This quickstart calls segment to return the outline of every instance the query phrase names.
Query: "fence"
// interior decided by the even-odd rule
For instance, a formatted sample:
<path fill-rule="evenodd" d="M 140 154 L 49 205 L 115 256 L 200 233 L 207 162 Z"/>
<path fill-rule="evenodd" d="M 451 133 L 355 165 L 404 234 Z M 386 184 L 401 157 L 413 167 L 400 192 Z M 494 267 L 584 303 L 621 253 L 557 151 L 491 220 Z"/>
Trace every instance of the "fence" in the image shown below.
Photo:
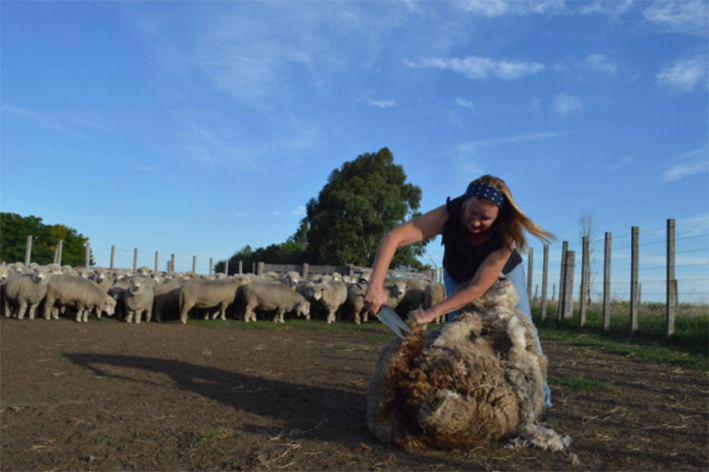
<path fill-rule="evenodd" d="M 644 231 L 642 235 L 651 235 L 651 241 L 641 244 L 639 227 L 632 227 L 629 236 L 619 238 L 622 242 L 619 247 L 613 248 L 613 235 L 609 231 L 601 238 L 591 239 L 584 237 L 579 245 L 569 245 L 568 241 L 562 242 L 558 259 L 559 274 L 549 274 L 549 245 L 544 245 L 541 280 L 542 292 L 538 297 L 539 282 L 535 286 L 532 298 L 532 285 L 535 280 L 534 265 L 534 251 L 531 247 L 527 257 L 528 283 L 528 294 L 532 302 L 540 305 L 542 321 L 546 318 L 549 302 L 557 305 L 557 323 L 572 316 L 576 297 L 580 327 L 585 325 L 587 308 L 595 300 L 601 303 L 604 331 L 610 328 L 611 301 L 625 291 L 629 305 L 629 330 L 631 335 L 637 331 L 639 310 L 643 298 L 642 284 L 650 288 L 643 296 L 663 300 L 665 305 L 666 337 L 674 335 L 674 325 L 681 299 L 706 307 L 706 298 L 709 294 L 709 278 L 707 274 L 709 263 L 707 242 L 709 234 L 702 231 L 685 231 L 685 236 L 676 237 L 677 228 L 706 223 L 709 219 L 694 220 L 677 225 L 675 219 L 668 219 L 665 227 Z M 593 280 L 596 275 L 591 266 L 597 259 L 591 259 L 592 243 L 603 241 L 603 259 L 602 282 Z M 552 285 L 552 298 L 548 300 L 549 277 L 559 282 L 558 300 L 556 300 L 556 284 Z M 650 246 L 659 247 L 649 254 L 641 254 L 641 249 Z M 612 260 L 612 251 L 629 250 L 631 254 L 624 253 Z M 662 244 L 666 247 L 664 253 L 658 252 Z M 678 268 L 685 277 L 677 277 Z M 578 258 L 573 248 L 578 248 L 580 253 Z M 649 266 L 640 264 L 641 260 L 649 262 Z M 616 267 L 617 262 L 624 262 L 622 266 Z M 646 274 L 655 274 L 648 277 L 640 277 Z M 664 271 L 664 277 L 656 272 Z M 682 247 L 677 251 L 678 241 Z M 678 264 L 677 255 L 682 258 Z"/>
<path fill-rule="evenodd" d="M 89 267 L 92 254 L 96 260 L 106 260 L 108 264 L 99 264 L 112 270 L 119 268 L 130 268 L 134 271 L 143 266 L 151 267 L 158 272 L 160 265 L 160 251 L 155 251 L 153 260 L 151 253 L 142 252 L 135 248 L 132 254 L 132 258 L 126 253 L 117 253 L 115 244 L 109 248 L 98 246 L 92 247 L 90 242 L 86 246 L 84 267 Z M 365 271 L 371 271 L 371 268 L 360 267 L 349 264 L 342 266 L 312 265 L 307 263 L 301 264 L 270 264 L 262 262 L 252 264 L 250 273 L 261 275 L 271 271 L 280 275 L 293 271 L 297 272 L 305 278 L 314 274 L 331 274 L 337 272 L 341 274 L 350 276 Z M 184 260 L 190 261 L 190 256 L 180 255 L 179 259 L 172 252 L 169 259 L 165 261 L 165 270 L 169 272 L 184 272 L 189 271 L 198 272 L 198 255 L 191 256 L 191 266 L 187 266 Z M 441 269 L 433 269 L 423 272 L 410 272 L 394 270 L 387 271 L 389 277 L 405 277 L 419 279 L 423 277 L 438 281 L 442 278 Z M 245 273 L 242 260 L 234 267 L 229 267 L 229 258 L 225 263 L 225 271 L 228 275 Z M 31 262 L 32 242 L 32 236 L 28 236 L 25 257 L 25 266 Z M 63 242 L 60 240 L 55 250 L 54 263 L 61 265 Z M 212 276 L 214 269 L 214 257 L 209 257 L 208 274 Z M 207 273 L 206 267 L 202 266 L 203 272 Z"/>

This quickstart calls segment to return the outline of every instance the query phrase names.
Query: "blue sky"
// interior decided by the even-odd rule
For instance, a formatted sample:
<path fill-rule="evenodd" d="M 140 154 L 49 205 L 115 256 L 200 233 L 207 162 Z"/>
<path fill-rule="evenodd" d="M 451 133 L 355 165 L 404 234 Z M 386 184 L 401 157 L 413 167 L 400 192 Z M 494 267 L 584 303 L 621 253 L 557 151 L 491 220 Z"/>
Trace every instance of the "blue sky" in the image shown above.
<path fill-rule="evenodd" d="M 544 228 L 577 245 L 579 237 L 578 218 L 583 211 L 596 215 L 598 237 L 611 230 L 617 243 L 614 258 L 630 257 L 626 242 L 632 225 L 641 227 L 641 244 L 661 241 L 665 219 L 677 218 L 677 250 L 692 251 L 677 256 L 678 277 L 707 278 L 708 261 L 709 197 L 707 1 L 501 1 L 444 2 L 3 2 L 1 13 L 1 82 L 2 156 L 0 177 L 2 211 L 42 217 L 46 223 L 66 223 L 90 237 L 97 264 L 107 265 L 111 244 L 117 246 L 119 264 L 131 265 L 133 248 L 139 248 L 141 264 L 152 265 L 155 251 L 177 254 L 177 269 L 190 269 L 192 255 L 198 255 L 198 271 L 206 272 L 209 257 L 224 258 L 245 245 L 260 246 L 283 242 L 296 228 L 308 200 L 317 195 L 331 171 L 359 154 L 389 147 L 411 182 L 423 189 L 421 211 L 430 210 L 463 192 L 469 181 L 486 172 L 504 178 L 521 208 Z M 649 281 L 663 277 L 662 243 L 641 248 L 641 268 Z M 679 288 L 692 301 L 709 291 L 705 280 Z M 425 261 L 440 263 L 441 247 L 434 242 Z M 541 266 L 541 244 L 535 240 L 537 282 Z M 558 260 L 559 243 L 550 250 Z M 646 294 L 663 291 L 659 284 Z"/>

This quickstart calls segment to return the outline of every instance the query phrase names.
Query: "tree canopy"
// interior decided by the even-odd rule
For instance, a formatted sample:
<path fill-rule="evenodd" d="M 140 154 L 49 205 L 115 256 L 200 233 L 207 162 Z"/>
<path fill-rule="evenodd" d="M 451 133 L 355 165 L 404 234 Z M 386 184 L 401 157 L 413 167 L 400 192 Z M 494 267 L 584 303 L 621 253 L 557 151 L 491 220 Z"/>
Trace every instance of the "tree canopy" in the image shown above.
<path fill-rule="evenodd" d="M 30 260 L 42 265 L 51 264 L 54 260 L 54 252 L 59 240 L 63 240 L 62 263 L 74 266 L 83 266 L 85 262 L 85 244 L 90 240 L 75 229 L 62 224 L 48 225 L 42 223 L 42 218 L 34 216 L 24 217 L 18 214 L 1 212 L 0 217 L 0 258 L 9 263 L 24 262 L 27 242 L 27 236 L 33 236 L 32 251 Z M 92 255 L 90 261 L 94 265 Z"/>
<path fill-rule="evenodd" d="M 378 152 L 359 155 L 355 160 L 344 163 L 340 169 L 333 170 L 318 197 L 310 200 L 306 206 L 309 228 L 307 232 L 308 255 L 312 263 L 338 265 L 350 263 L 362 266 L 371 266 L 381 239 L 386 233 L 408 220 L 421 215 L 418 211 L 421 198 L 421 188 L 406 182 L 406 175 L 402 166 L 394 164 L 394 156 L 388 148 L 382 148 Z M 424 254 L 426 240 L 414 245 L 398 249 L 392 262 L 392 268 L 422 269 L 423 265 L 415 258 Z"/>

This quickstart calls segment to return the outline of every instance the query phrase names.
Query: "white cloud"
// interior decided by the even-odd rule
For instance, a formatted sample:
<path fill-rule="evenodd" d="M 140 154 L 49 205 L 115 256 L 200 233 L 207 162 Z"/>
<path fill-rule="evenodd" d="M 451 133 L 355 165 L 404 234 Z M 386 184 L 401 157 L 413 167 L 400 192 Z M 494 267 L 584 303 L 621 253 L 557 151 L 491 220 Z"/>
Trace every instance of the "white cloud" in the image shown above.
<path fill-rule="evenodd" d="M 580 111 L 583 107 L 583 102 L 577 97 L 565 94 L 560 94 L 555 97 L 554 102 L 554 106 L 555 110 L 559 115 L 563 117 L 574 111 Z"/>
<path fill-rule="evenodd" d="M 676 220 L 675 224 L 676 230 L 676 237 L 689 237 L 702 235 L 707 233 L 709 229 L 709 214 L 705 214 L 703 215 L 698 215 L 694 217 L 689 217 Z M 696 263 L 696 260 L 687 263 Z"/>
<path fill-rule="evenodd" d="M 291 214 L 297 216 L 302 216 L 306 214 L 306 209 L 304 206 L 300 206 L 295 210 L 291 211 Z"/>
<path fill-rule="evenodd" d="M 516 142 L 539 141 L 563 136 L 569 133 L 565 131 L 561 132 L 554 132 L 527 134 L 506 137 L 487 140 L 469 142 L 457 145 L 454 149 L 457 155 L 477 155 L 478 148 Z"/>
<path fill-rule="evenodd" d="M 705 159 L 695 160 L 689 162 L 678 164 L 667 170 L 662 175 L 661 180 L 667 183 L 676 181 L 684 178 L 709 172 L 709 163 L 706 158 Z"/>
<path fill-rule="evenodd" d="M 55 119 L 45 114 L 40 113 L 20 108 L 4 103 L 0 109 L 5 114 L 10 114 L 18 116 L 36 125 L 50 129 L 67 133 L 90 141 L 95 141 L 87 135 L 75 131 L 59 124 Z"/>
<path fill-rule="evenodd" d="M 697 84 L 702 83 L 706 85 L 707 79 L 707 58 L 704 56 L 697 56 L 690 59 L 680 59 L 670 64 L 666 64 L 655 77 L 658 84 L 668 87 L 680 92 L 689 92 L 693 90 Z"/>
<path fill-rule="evenodd" d="M 563 0 L 527 0 L 523 1 L 513 0 L 463 0 L 458 2 L 459 7 L 463 10 L 474 15 L 490 18 L 499 17 L 507 15 L 553 14 L 558 14 L 567 12 L 565 4 Z"/>
<path fill-rule="evenodd" d="M 664 172 L 661 177 L 662 182 L 672 182 L 687 177 L 704 173 L 709 172 L 709 148 L 705 146 L 703 147 L 686 153 L 682 156 L 683 162 L 672 167 Z"/>
<path fill-rule="evenodd" d="M 614 1 L 602 0 L 597 0 L 583 6 L 576 11 L 581 15 L 596 14 L 603 14 L 616 17 L 629 10 L 633 4 L 633 0 Z"/>
<path fill-rule="evenodd" d="M 370 106 L 373 106 L 381 108 L 386 108 L 398 106 L 394 100 L 380 100 L 368 99 L 367 102 Z"/>
<path fill-rule="evenodd" d="M 455 98 L 455 103 L 460 106 L 466 108 L 473 108 L 475 107 L 474 103 L 461 98 Z"/>
<path fill-rule="evenodd" d="M 622 157 L 620 161 L 615 164 L 609 166 L 604 170 L 609 171 L 617 170 L 624 167 L 625 167 L 633 161 L 633 157 Z"/>
<path fill-rule="evenodd" d="M 404 60 L 404 64 L 409 67 L 416 68 L 434 68 L 448 70 L 463 74 L 474 80 L 486 80 L 490 75 L 505 80 L 511 80 L 518 79 L 531 74 L 536 74 L 544 70 L 545 66 L 541 63 L 503 60 L 497 61 L 487 58 L 472 56 L 462 59 L 454 58 L 450 59 L 444 58 L 420 58 L 418 62 Z"/>
<path fill-rule="evenodd" d="M 690 1 L 684 0 L 664 1 L 655 1 L 652 6 L 646 8 L 643 12 L 644 18 L 648 21 L 662 25 L 671 31 L 702 35 L 705 35 L 707 31 L 707 18 L 709 14 L 706 2 L 695 0 Z"/>
<path fill-rule="evenodd" d="M 612 76 L 616 74 L 616 65 L 603 54 L 593 54 L 588 56 L 584 62 L 585 66 L 589 69 L 600 73 Z"/>

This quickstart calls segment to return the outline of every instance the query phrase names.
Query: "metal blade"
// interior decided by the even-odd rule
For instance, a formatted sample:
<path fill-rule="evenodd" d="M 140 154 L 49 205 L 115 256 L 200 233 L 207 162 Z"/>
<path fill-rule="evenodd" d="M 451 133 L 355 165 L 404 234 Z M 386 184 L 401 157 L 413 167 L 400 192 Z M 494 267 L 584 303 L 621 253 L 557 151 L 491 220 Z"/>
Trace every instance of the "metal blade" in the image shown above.
<path fill-rule="evenodd" d="M 383 306 L 377 315 L 380 321 L 384 324 L 401 339 L 405 339 L 403 332 L 410 334 L 412 334 L 411 330 L 408 326 L 393 309 L 387 306 Z"/>

